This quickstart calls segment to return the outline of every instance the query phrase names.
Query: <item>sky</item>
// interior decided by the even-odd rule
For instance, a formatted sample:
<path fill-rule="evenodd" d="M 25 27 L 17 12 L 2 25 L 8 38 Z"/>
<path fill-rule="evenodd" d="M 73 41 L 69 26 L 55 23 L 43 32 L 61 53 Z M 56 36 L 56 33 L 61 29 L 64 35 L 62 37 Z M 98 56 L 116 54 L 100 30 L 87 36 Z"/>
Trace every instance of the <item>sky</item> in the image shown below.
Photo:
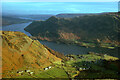
<path fill-rule="evenodd" d="M 120 0 L 2 0 L 2 2 L 116 2 L 120 1 Z"/>
<path fill-rule="evenodd" d="M 31 15 L 36 14 L 36 15 L 41 14 L 54 14 L 54 15 L 62 13 L 96 13 L 111 12 L 117 12 L 118 10 L 118 3 L 116 2 L 6 2 L 2 4 L 2 13 L 7 15 L 8 14 L 16 14 L 23 15 L 23 14 L 27 15 Z"/>

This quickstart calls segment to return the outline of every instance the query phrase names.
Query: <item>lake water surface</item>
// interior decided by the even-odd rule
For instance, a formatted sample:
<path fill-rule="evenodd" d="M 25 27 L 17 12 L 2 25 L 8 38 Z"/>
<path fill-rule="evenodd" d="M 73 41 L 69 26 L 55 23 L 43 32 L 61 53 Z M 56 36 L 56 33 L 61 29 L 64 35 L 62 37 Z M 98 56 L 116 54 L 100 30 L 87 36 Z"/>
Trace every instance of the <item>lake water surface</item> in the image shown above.
<path fill-rule="evenodd" d="M 54 42 L 43 41 L 39 40 L 40 42 L 41 43 L 56 51 L 60 52 L 64 54 L 78 54 L 76 55 L 81 54 L 87 54 L 89 52 L 94 52 L 99 53 L 110 54 L 110 55 L 118 57 L 119 56 L 118 52 L 118 48 L 114 49 L 100 48 L 96 47 L 92 48 L 89 47 L 89 48 L 84 47 L 71 44 L 67 45 L 69 44 L 64 44 L 62 43 L 58 44 Z"/>
<path fill-rule="evenodd" d="M 26 23 L 14 24 L 6 26 L 3 26 L 2 29 L 4 31 L 17 31 L 22 32 L 29 36 L 31 36 L 31 34 L 30 33 L 25 31 L 24 28 L 28 26 L 30 23 L 31 23 L 33 22 L 31 22 Z M 0 30 L 1 30 L 1 29 L 0 28 Z"/>

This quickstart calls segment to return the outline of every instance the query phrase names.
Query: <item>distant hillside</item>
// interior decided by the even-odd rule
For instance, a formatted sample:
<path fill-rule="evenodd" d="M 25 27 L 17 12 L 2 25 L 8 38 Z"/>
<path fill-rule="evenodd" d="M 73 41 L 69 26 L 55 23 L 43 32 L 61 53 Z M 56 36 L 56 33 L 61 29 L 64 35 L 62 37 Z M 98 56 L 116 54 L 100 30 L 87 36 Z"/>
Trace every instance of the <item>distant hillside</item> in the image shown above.
<path fill-rule="evenodd" d="M 95 15 L 95 14 L 73 14 L 71 13 L 71 14 L 69 13 L 68 15 L 66 12 L 65 14 L 59 14 L 55 16 L 59 18 L 73 18 L 73 17 L 78 17 L 78 16 L 85 16 L 85 15 Z M 96 15 L 98 15 L 96 14 Z"/>
<path fill-rule="evenodd" d="M 2 16 L 2 26 L 10 25 L 13 24 L 26 23 L 31 21 L 32 20 L 28 20 L 16 18 L 4 16 Z"/>
<path fill-rule="evenodd" d="M 77 13 L 79 14 L 75 13 L 77 14 L 69 13 L 62 13 L 64 14 L 60 14 L 56 15 L 56 17 L 61 18 L 70 18 L 82 16 L 91 15 L 96 15 L 109 14 L 107 13 Z"/>
<path fill-rule="evenodd" d="M 14 73 L 14 76 L 10 76 L 9 73 L 9 71 L 13 71 L 14 72 L 15 70 L 24 69 L 30 69 L 28 68 L 35 69 L 40 69 L 38 68 L 42 69 L 49 66 L 50 65 L 55 62 L 60 62 L 63 58 L 61 59 L 59 56 L 60 54 L 65 60 L 65 58 L 63 54 L 62 56 L 61 54 L 57 52 L 57 56 L 55 53 L 56 53 L 54 50 L 54 54 L 40 43 L 39 41 L 35 40 L 33 40 L 26 35 L 20 32 L 3 31 L 0 39 L 2 39 L 2 46 L 1 45 L 0 47 L 2 47 L 2 64 L 3 77 L 14 77 L 15 75 Z"/>
<path fill-rule="evenodd" d="M 33 20 L 46 20 L 52 16 L 55 16 L 53 15 L 41 14 L 39 15 L 25 15 L 19 16 L 20 19 L 24 19 Z"/>
<path fill-rule="evenodd" d="M 73 41 L 80 42 L 78 41 L 95 42 L 97 41 L 102 42 L 119 42 L 120 40 L 120 38 L 118 37 L 120 34 L 120 15 L 119 15 L 116 13 L 106 13 L 108 14 L 96 15 L 88 15 L 82 16 L 71 18 L 58 18 L 53 16 L 48 19 L 45 21 L 35 21 L 25 28 L 25 30 L 31 33 L 32 35 L 37 37 L 42 40 L 55 41 L 63 41 L 61 42 L 68 41 Z"/>

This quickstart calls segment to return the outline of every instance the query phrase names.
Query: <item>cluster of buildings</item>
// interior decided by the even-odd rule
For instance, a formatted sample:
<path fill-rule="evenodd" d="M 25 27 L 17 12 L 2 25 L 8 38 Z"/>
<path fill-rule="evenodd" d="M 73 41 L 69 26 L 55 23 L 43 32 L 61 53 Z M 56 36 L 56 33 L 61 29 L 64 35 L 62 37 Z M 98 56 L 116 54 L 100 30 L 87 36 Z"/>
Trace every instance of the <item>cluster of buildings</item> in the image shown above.
<path fill-rule="evenodd" d="M 33 73 L 35 73 L 30 70 L 27 70 L 23 71 L 18 71 L 16 72 L 20 75 L 23 75 L 24 72 L 29 73 L 27 74 L 33 75 Z"/>
<path fill-rule="evenodd" d="M 43 69 L 46 70 L 53 68 L 50 66 L 45 68 Z"/>
<path fill-rule="evenodd" d="M 17 71 L 18 76 L 19 75 L 23 75 L 23 73 L 28 73 L 29 75 L 33 75 L 35 73 L 33 71 L 29 70 L 26 70 L 22 71 Z M 45 68 L 43 69 L 46 70 L 53 68 L 50 66 Z"/>

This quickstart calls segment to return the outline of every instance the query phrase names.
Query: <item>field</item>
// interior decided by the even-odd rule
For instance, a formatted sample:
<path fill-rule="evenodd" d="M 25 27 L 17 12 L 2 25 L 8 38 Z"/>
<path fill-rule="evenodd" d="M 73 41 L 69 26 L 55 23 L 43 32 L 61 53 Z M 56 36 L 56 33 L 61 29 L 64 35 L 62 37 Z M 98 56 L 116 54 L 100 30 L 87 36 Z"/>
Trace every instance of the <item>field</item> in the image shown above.
<path fill-rule="evenodd" d="M 8 72 L 13 76 L 11 77 L 22 78 L 46 78 L 44 79 L 49 78 L 60 78 L 58 79 L 65 78 L 67 79 L 72 78 L 120 78 L 118 74 L 120 70 L 119 67 L 120 62 L 119 62 L 118 58 L 104 54 L 92 53 L 88 54 L 80 55 L 66 55 L 66 57 L 70 60 L 64 61 L 60 62 L 62 63 L 53 63 L 51 66 L 51 68 L 46 70 L 42 68 L 38 69 L 34 69 L 29 67 L 24 67 L 16 71 L 14 71 Z M 17 71 L 23 71 L 22 75 L 21 73 L 17 73 Z M 29 70 L 31 71 L 29 72 L 24 72 L 26 71 L 24 70 Z M 30 74 L 30 72 L 34 72 L 32 73 L 34 74 Z"/>

